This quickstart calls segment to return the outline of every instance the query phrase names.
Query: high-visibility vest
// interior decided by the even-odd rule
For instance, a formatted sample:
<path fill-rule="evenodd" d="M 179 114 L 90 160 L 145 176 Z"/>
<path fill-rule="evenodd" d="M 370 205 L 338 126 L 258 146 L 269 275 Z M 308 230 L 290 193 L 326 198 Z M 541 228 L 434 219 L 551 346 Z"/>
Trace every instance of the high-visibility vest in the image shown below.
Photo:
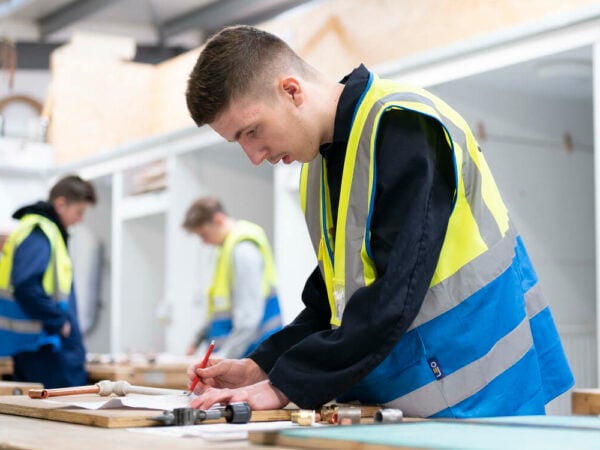
<path fill-rule="evenodd" d="M 72 285 L 72 266 L 65 242 L 57 225 L 52 221 L 42 216 L 35 214 L 27 214 L 21 218 L 17 229 L 10 234 L 4 245 L 0 262 L 0 356 L 8 356 L 23 352 L 34 351 L 44 345 L 52 345 L 55 350 L 59 350 L 61 343 L 59 334 L 48 334 L 43 328 L 42 321 L 33 319 L 24 312 L 14 297 L 14 289 L 11 283 L 11 276 L 14 254 L 19 245 L 29 236 L 35 227 L 39 227 L 49 240 L 51 249 L 49 262 L 43 276 L 42 283 L 44 291 L 62 308 L 66 310 Z"/>
<path fill-rule="evenodd" d="M 231 292 L 235 285 L 235 276 L 232 257 L 234 246 L 243 241 L 249 241 L 256 245 L 263 257 L 264 267 L 262 282 L 262 293 L 263 305 L 256 305 L 265 309 L 259 326 L 245 353 L 250 353 L 263 340 L 281 328 L 282 322 L 276 287 L 275 267 L 270 246 L 263 230 L 258 225 L 242 220 L 237 220 L 233 229 L 227 236 L 223 244 L 218 250 L 217 261 L 212 284 L 208 291 L 208 313 L 210 321 L 206 338 L 210 340 L 215 340 L 216 351 L 228 337 L 233 327 L 232 315 Z"/>
<path fill-rule="evenodd" d="M 325 160 L 320 157 L 303 166 L 301 178 L 301 202 L 327 290 L 331 311 L 331 327 L 341 326 L 345 304 L 357 289 L 370 285 L 378 278 L 370 246 L 370 223 L 375 191 L 375 154 L 378 127 L 384 114 L 392 110 L 409 110 L 436 120 L 441 125 L 454 161 L 456 188 L 453 207 L 438 262 L 420 311 L 412 324 L 387 357 L 368 375 L 340 399 L 399 407 L 407 415 L 421 417 L 457 417 L 544 414 L 545 404 L 572 386 L 573 380 L 549 307 L 541 294 L 536 275 L 521 239 L 511 221 L 491 173 L 474 137 L 465 120 L 442 100 L 424 90 L 371 76 L 355 112 L 345 157 L 337 219 L 333 224 Z"/>

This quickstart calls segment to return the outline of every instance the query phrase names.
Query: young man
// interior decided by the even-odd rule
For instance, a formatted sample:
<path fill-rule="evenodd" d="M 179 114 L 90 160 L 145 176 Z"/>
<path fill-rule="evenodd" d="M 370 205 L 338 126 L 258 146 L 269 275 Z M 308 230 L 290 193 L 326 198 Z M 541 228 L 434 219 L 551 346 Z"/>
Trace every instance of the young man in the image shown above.
<path fill-rule="evenodd" d="M 247 221 L 234 219 L 226 214 L 220 201 L 214 198 L 208 197 L 196 200 L 188 209 L 183 226 L 186 230 L 199 236 L 204 243 L 218 247 L 218 255 L 214 271 L 212 284 L 208 291 L 208 324 L 197 335 L 196 339 L 187 351 L 188 355 L 194 353 L 201 342 L 215 340 L 215 353 L 224 358 L 240 358 L 248 355 L 262 341 L 281 328 L 281 317 L 275 282 L 275 269 L 271 249 L 264 231 L 257 225 Z"/>
<path fill-rule="evenodd" d="M 304 408 L 313 408 L 333 399 L 399 407 L 410 417 L 470 417 L 545 413 L 545 404 L 574 384 L 548 305 L 542 297 L 535 272 L 476 141 L 464 119 L 443 101 L 424 90 L 378 78 L 361 65 L 339 83 L 331 81 L 301 59 L 280 38 L 248 26 L 226 28 L 208 41 L 190 76 L 187 93 L 188 108 L 197 125 L 207 124 L 227 140 L 239 143 L 253 164 L 298 161 L 304 163 L 301 180 L 301 202 L 319 265 L 306 282 L 302 297 L 306 308 L 284 329 L 270 338 L 246 359 L 214 361 L 205 369 L 189 368 L 190 378 L 197 374 L 203 383 L 192 405 L 205 408 L 216 402 L 247 400 L 254 409 L 278 408 L 291 401 Z"/>
<path fill-rule="evenodd" d="M 20 208 L 12 216 L 20 221 L 18 227 L 9 237 L 4 245 L 0 262 L 0 356 L 12 356 L 14 367 L 14 380 L 19 381 L 40 382 L 47 388 L 69 387 L 86 384 L 85 350 L 78 324 L 77 309 L 71 262 L 67 248 L 68 228 L 81 221 L 87 208 L 97 201 L 93 185 L 77 176 L 66 176 L 58 181 L 50 190 L 48 201 L 42 201 Z"/>

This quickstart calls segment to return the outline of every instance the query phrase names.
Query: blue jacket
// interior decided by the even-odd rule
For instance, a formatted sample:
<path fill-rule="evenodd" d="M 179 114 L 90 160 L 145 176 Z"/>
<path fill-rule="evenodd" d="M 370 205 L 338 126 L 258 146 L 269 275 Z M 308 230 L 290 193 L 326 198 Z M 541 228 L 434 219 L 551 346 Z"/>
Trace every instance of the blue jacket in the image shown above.
<path fill-rule="evenodd" d="M 86 384 L 85 359 L 85 350 L 78 322 L 76 297 L 73 285 L 68 300 L 68 308 L 64 310 L 46 294 L 42 285 L 42 278 L 50 258 L 50 243 L 45 235 L 40 229 L 36 228 L 18 247 L 15 251 L 11 276 L 11 281 L 14 288 L 14 297 L 23 311 L 34 319 L 43 321 L 44 330 L 50 334 L 58 333 L 67 319 L 71 325 L 71 332 L 67 338 L 61 337 L 61 348 L 58 352 L 49 346 L 40 347 L 39 351 L 20 353 L 13 356 L 15 380 L 20 381 L 42 382 L 46 388 L 64 387 Z M 17 219 L 28 213 L 40 214 L 54 221 L 59 226 L 66 243 L 68 236 L 51 205 L 44 201 L 17 210 L 13 217 Z"/>

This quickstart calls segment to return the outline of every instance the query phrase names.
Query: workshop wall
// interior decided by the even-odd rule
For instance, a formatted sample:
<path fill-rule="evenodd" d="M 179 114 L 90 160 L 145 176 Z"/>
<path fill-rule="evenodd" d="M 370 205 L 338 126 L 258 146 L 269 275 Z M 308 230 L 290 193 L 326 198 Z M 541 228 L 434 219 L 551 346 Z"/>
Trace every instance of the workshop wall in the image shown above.
<path fill-rule="evenodd" d="M 441 49 L 512 28 L 535 24 L 539 20 L 580 11 L 594 4 L 599 4 L 598 0 L 533 0 L 526 2 L 515 0 L 490 1 L 482 0 L 422 0 L 378 0 L 367 2 L 359 0 L 331 0 L 312 4 L 266 23 L 262 27 L 281 36 L 304 57 L 320 69 L 337 78 L 361 62 L 373 66 L 437 49 Z M 53 101 L 49 109 L 51 117 L 50 138 L 56 149 L 57 162 L 71 161 L 141 137 L 162 133 L 193 125 L 187 113 L 184 98 L 185 82 L 198 54 L 198 49 L 156 66 L 150 66 L 117 60 L 95 61 L 91 51 L 83 60 L 81 54 L 53 62 Z"/>

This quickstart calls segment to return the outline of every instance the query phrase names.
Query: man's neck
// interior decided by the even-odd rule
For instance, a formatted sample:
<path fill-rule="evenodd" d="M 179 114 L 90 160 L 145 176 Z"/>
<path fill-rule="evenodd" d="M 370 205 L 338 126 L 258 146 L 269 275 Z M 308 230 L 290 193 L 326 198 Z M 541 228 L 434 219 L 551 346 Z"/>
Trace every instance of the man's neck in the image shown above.
<path fill-rule="evenodd" d="M 339 100 L 344 88 L 343 84 L 335 82 L 329 82 L 326 88 L 326 94 L 324 97 L 322 112 L 322 128 L 320 145 L 331 143 L 333 140 L 335 119 Z"/>
<path fill-rule="evenodd" d="M 223 223 L 222 232 L 223 230 L 222 236 L 222 240 L 221 245 L 224 243 L 227 237 L 233 230 L 235 226 L 236 222 L 236 220 L 230 217 L 227 217 Z"/>

